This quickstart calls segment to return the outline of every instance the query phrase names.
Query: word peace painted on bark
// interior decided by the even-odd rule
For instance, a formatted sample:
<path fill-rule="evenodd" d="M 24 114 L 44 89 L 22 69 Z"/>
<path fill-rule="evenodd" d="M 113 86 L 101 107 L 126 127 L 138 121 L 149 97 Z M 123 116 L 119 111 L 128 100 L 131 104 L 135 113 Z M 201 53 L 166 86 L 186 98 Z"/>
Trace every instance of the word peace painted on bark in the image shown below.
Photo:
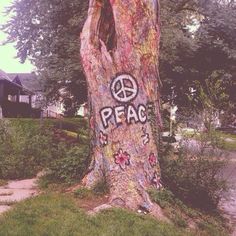
<path fill-rule="evenodd" d="M 122 74 L 114 78 L 110 86 L 111 94 L 114 100 L 122 104 L 117 106 L 113 107 L 108 106 L 101 109 L 100 112 L 100 116 L 104 127 L 106 130 L 109 126 L 109 122 L 113 117 L 117 126 L 121 124 L 125 120 L 126 124 L 139 123 L 145 124 L 147 121 L 147 110 L 145 105 L 140 104 L 136 107 L 131 103 L 138 95 L 139 89 L 138 84 L 135 78 L 128 74 Z"/>

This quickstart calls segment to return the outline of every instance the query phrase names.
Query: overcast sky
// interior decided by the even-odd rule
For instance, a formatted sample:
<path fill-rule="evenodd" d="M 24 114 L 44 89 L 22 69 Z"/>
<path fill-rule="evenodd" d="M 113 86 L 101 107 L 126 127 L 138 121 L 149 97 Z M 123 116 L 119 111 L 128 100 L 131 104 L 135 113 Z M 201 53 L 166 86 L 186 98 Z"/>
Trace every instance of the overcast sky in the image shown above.
<path fill-rule="evenodd" d="M 18 58 L 15 58 L 17 53 L 16 50 L 12 44 L 4 46 L 1 46 L 1 43 L 6 39 L 6 35 L 2 32 L 0 30 L 0 69 L 6 72 L 17 72 L 21 73 L 26 72 L 30 72 L 33 70 L 33 66 L 31 65 L 29 61 L 28 61 L 24 64 L 22 64 L 20 63 Z M 12 1 L 13 0 L 0 0 L 0 25 L 6 22 L 8 18 L 4 13 L 4 9 L 5 7 L 10 5 Z"/>

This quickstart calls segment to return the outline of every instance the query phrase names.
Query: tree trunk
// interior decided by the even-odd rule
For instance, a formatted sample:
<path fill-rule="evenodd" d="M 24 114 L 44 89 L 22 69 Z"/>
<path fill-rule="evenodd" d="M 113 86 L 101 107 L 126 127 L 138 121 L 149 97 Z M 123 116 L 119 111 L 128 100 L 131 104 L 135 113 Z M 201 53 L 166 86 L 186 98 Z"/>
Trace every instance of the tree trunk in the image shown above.
<path fill-rule="evenodd" d="M 90 0 L 88 17 L 81 35 L 81 55 L 89 89 L 90 107 L 90 124 L 92 132 L 92 160 L 90 171 L 83 181 L 88 187 L 92 187 L 96 182 L 105 177 L 110 183 L 110 204 L 135 210 L 143 209 L 156 215 L 160 215 L 160 209 L 150 201 L 147 191 L 151 186 L 160 187 L 160 169 L 158 161 L 158 149 L 155 135 L 153 133 L 153 127 L 161 123 L 159 112 L 159 91 L 158 62 L 160 30 L 159 23 L 159 7 L 158 0 Z M 154 115 L 156 123 L 151 122 Z"/>

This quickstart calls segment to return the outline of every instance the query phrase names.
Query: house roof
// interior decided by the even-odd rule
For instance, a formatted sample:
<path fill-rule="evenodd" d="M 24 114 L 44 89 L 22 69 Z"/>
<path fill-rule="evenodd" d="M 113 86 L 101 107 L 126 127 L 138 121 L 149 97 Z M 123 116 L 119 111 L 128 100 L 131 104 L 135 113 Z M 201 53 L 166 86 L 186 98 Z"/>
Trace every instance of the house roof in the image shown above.
<path fill-rule="evenodd" d="M 0 82 L 7 84 L 7 85 L 20 91 L 21 95 L 31 95 L 35 93 L 33 92 L 40 91 L 38 90 L 42 88 L 41 87 L 35 74 L 33 74 L 35 77 L 35 78 L 25 75 L 31 75 L 31 74 L 22 74 L 6 73 L 4 71 L 0 70 Z M 23 75 L 25 76 L 23 77 L 22 77 L 22 75 Z M 21 76 L 17 76 L 20 75 L 21 75 Z M 38 85 L 37 83 L 38 81 Z"/>
<path fill-rule="evenodd" d="M 11 82 L 11 79 L 9 77 L 4 71 L 0 70 L 0 80 L 6 80 Z"/>
<path fill-rule="evenodd" d="M 42 91 L 43 90 L 43 86 L 41 82 L 38 78 L 35 73 L 8 73 L 7 75 L 10 79 L 12 81 L 15 83 L 19 84 L 19 85 L 28 90 L 34 92 Z"/>
<path fill-rule="evenodd" d="M 16 93 L 20 92 L 21 95 L 28 95 L 33 94 L 33 92 L 29 90 L 28 89 L 23 87 L 21 84 L 16 82 L 17 81 L 12 81 L 10 77 L 9 78 L 8 74 L 1 70 L 0 71 L 0 83 L 2 83 L 6 85 L 8 89 L 8 93 L 10 90 L 12 94 L 16 94 Z"/>

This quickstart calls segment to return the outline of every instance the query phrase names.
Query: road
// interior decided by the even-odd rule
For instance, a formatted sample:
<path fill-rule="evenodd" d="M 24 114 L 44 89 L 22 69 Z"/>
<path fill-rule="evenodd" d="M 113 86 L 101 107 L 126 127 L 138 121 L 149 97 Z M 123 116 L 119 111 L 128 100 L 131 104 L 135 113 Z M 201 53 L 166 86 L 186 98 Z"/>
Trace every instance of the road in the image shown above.
<path fill-rule="evenodd" d="M 230 219 L 234 227 L 234 231 L 232 235 L 232 236 L 236 236 L 236 152 L 230 152 L 228 158 L 230 158 L 230 161 L 226 167 L 223 171 L 223 177 L 228 181 L 230 188 L 228 192 L 224 193 L 222 199 L 220 203 L 220 208 L 224 211 L 226 216 Z"/>

